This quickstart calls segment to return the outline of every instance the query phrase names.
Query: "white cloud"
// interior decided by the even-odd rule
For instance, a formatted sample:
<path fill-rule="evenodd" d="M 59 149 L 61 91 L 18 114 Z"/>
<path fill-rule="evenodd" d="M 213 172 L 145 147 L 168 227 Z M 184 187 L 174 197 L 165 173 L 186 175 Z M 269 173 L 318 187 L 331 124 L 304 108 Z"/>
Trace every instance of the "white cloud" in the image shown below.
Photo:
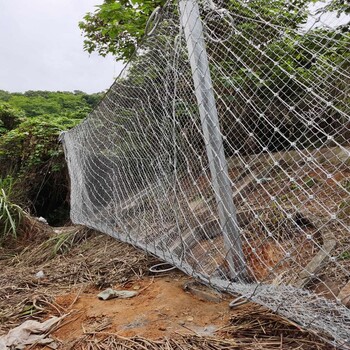
<path fill-rule="evenodd" d="M 95 92 L 107 89 L 123 67 L 122 63 L 114 61 L 113 57 L 102 58 L 95 54 L 89 56 L 83 49 L 83 38 L 77 24 L 87 11 L 93 11 L 95 5 L 103 2 L 100 0 L 0 0 L 0 89 L 11 91 L 42 90 L 63 91 L 82 90 L 88 92 Z"/>

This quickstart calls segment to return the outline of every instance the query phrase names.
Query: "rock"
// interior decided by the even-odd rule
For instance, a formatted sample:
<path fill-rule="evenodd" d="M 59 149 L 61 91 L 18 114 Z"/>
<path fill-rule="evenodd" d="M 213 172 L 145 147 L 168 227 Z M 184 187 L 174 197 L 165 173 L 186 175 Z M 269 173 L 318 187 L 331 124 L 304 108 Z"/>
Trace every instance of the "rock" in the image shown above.
<path fill-rule="evenodd" d="M 98 294 L 98 298 L 101 300 L 109 300 L 114 298 L 118 298 L 123 299 L 131 298 L 137 295 L 138 293 L 134 291 L 120 290 L 115 290 L 111 288 L 109 288 L 105 290 Z"/>
<path fill-rule="evenodd" d="M 45 277 L 45 275 L 43 271 L 44 270 L 41 270 L 35 274 L 35 277 L 39 279 L 41 279 Z"/>
<path fill-rule="evenodd" d="M 338 296 L 338 300 L 339 298 L 343 304 L 347 307 L 350 308 L 350 281 L 348 281 L 348 282 L 341 290 Z"/>
<path fill-rule="evenodd" d="M 215 336 L 215 331 L 216 333 L 217 327 L 214 325 L 209 325 L 204 327 L 192 325 L 192 330 L 194 330 L 198 335 L 203 336 Z"/>
<path fill-rule="evenodd" d="M 299 288 L 303 288 L 321 269 L 325 266 L 329 259 L 331 255 L 331 253 L 335 248 L 337 244 L 337 241 L 331 238 L 327 237 L 322 237 L 324 242 L 322 247 L 316 255 L 312 259 L 303 270 L 299 275 L 299 280 L 295 283 L 295 287 Z"/>
<path fill-rule="evenodd" d="M 46 219 L 42 217 L 38 217 L 37 219 L 36 217 L 36 220 L 47 225 L 48 225 L 48 223 Z"/>
<path fill-rule="evenodd" d="M 199 299 L 217 303 L 221 302 L 223 299 L 222 294 L 210 287 L 196 281 L 189 281 L 191 282 L 186 282 L 183 287 L 184 290 L 199 298 Z"/>

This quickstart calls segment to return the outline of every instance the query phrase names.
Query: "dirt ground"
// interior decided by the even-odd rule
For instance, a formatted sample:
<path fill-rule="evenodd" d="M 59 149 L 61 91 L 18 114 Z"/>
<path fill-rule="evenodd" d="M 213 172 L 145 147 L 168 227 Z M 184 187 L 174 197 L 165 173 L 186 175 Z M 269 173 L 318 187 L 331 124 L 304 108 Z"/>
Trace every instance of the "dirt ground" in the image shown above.
<path fill-rule="evenodd" d="M 89 290 L 79 296 L 77 300 L 67 311 L 77 310 L 78 312 L 66 320 L 67 324 L 53 334 L 62 342 L 68 342 L 80 337 L 85 333 L 91 333 L 103 330 L 125 337 L 141 336 L 154 340 L 176 333 L 190 333 L 211 336 L 218 330 L 228 323 L 230 317 L 229 298 L 218 303 L 199 298 L 183 290 L 184 283 L 188 282 L 189 278 L 180 273 L 173 273 L 172 275 L 156 278 L 147 278 L 127 284 L 123 289 L 135 291 L 139 294 L 130 299 L 114 299 L 103 301 L 97 299 L 98 290 Z M 76 297 L 75 292 L 56 298 L 56 303 L 65 308 L 72 303 Z"/>
<path fill-rule="evenodd" d="M 214 296 L 215 302 L 200 294 L 184 290 L 184 285 L 194 280 L 177 270 L 161 274 L 153 274 L 149 270 L 158 260 L 127 244 L 119 242 L 105 235 L 79 227 L 69 227 L 54 231 L 50 227 L 43 228 L 47 233 L 34 237 L 26 236 L 27 241 L 18 242 L 16 246 L 9 248 L 0 248 L 0 336 L 27 320 L 45 321 L 52 316 L 65 316 L 63 320 L 52 332 L 51 336 L 57 349 L 163 349 L 171 350 L 204 349 L 333 349 L 319 338 L 289 321 L 256 304 L 248 303 L 232 310 L 228 305 L 234 296 L 223 295 L 222 300 L 218 299 L 218 294 L 210 290 L 205 294 Z M 103 301 L 98 299 L 97 294 L 108 287 L 138 292 L 136 296 L 130 299 L 114 299 Z M 45 349 L 39 345 L 27 349 Z M 41 270 L 44 276 L 39 279 L 37 275 Z"/>

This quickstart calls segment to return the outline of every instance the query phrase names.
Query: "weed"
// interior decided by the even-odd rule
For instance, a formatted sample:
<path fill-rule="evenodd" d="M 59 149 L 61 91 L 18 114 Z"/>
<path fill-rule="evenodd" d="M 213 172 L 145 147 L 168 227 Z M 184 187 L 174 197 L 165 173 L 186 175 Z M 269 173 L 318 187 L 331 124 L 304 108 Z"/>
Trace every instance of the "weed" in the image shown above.
<path fill-rule="evenodd" d="M 296 183 L 292 183 L 290 186 L 290 190 L 295 191 L 293 190 L 298 190 L 299 189 L 299 185 Z"/>
<path fill-rule="evenodd" d="M 350 191 L 350 178 L 346 178 L 341 181 L 341 185 L 345 190 Z"/>
<path fill-rule="evenodd" d="M 338 217 L 341 219 L 346 219 L 350 217 L 350 201 L 348 200 L 344 200 L 339 204 L 338 209 L 339 210 Z"/>
<path fill-rule="evenodd" d="M 55 242 L 54 243 L 53 250 L 53 254 L 55 255 L 63 253 L 69 250 L 69 249 L 73 244 L 76 233 L 74 232 L 69 231 L 60 234 L 50 239 Z"/>
<path fill-rule="evenodd" d="M 319 180 L 316 179 L 312 177 L 308 176 L 306 177 L 305 177 L 301 180 L 303 181 L 301 185 L 295 182 L 293 182 L 290 186 L 290 190 L 294 191 L 296 190 L 300 190 L 303 185 L 308 188 L 311 188 L 319 183 Z"/>
<path fill-rule="evenodd" d="M 344 251 L 341 255 L 340 253 L 339 259 L 342 260 L 346 260 L 350 259 L 350 251 Z"/>
<path fill-rule="evenodd" d="M 25 305 L 23 309 L 20 313 L 19 315 L 22 317 L 25 316 L 31 316 L 39 311 L 41 311 L 34 306 L 35 305 Z"/>
<path fill-rule="evenodd" d="M 290 200 L 289 195 L 290 194 L 284 194 L 279 197 L 279 198 L 281 202 L 289 201 Z"/>
<path fill-rule="evenodd" d="M 22 219 L 23 215 L 23 211 L 18 205 L 14 204 L 11 200 L 11 196 L 13 185 L 13 181 L 11 177 L 7 177 L 0 180 L 0 238 L 0 242 L 4 241 L 7 237 L 11 236 L 16 239 L 17 237 L 17 231 Z"/>
<path fill-rule="evenodd" d="M 69 251 L 75 244 L 79 244 L 87 238 L 91 230 L 84 228 L 78 227 L 68 231 L 60 233 L 52 237 L 48 241 L 44 242 L 47 247 L 51 247 L 52 251 L 52 255 L 54 256 L 58 254 L 63 254 Z"/>
<path fill-rule="evenodd" d="M 312 177 L 305 177 L 303 180 L 305 185 L 309 188 L 311 188 L 316 185 L 319 181 L 316 179 Z"/>

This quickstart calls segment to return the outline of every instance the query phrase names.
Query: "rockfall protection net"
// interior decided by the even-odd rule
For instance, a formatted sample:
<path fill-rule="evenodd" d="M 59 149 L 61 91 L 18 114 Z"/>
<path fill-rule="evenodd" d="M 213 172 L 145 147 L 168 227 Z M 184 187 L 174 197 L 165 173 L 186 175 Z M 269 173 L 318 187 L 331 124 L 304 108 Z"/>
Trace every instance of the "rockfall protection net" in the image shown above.
<path fill-rule="evenodd" d="M 281 314 L 333 341 L 339 347 L 350 348 L 350 150 L 350 113 L 349 100 L 350 64 L 349 7 L 342 1 L 314 2 L 303 0 L 239 0 L 203 1 L 188 0 L 170 2 L 159 12 L 160 19 L 99 105 L 82 123 L 62 136 L 71 180 L 71 217 L 73 222 L 91 227 L 150 252 L 218 289 L 240 294 Z"/>

